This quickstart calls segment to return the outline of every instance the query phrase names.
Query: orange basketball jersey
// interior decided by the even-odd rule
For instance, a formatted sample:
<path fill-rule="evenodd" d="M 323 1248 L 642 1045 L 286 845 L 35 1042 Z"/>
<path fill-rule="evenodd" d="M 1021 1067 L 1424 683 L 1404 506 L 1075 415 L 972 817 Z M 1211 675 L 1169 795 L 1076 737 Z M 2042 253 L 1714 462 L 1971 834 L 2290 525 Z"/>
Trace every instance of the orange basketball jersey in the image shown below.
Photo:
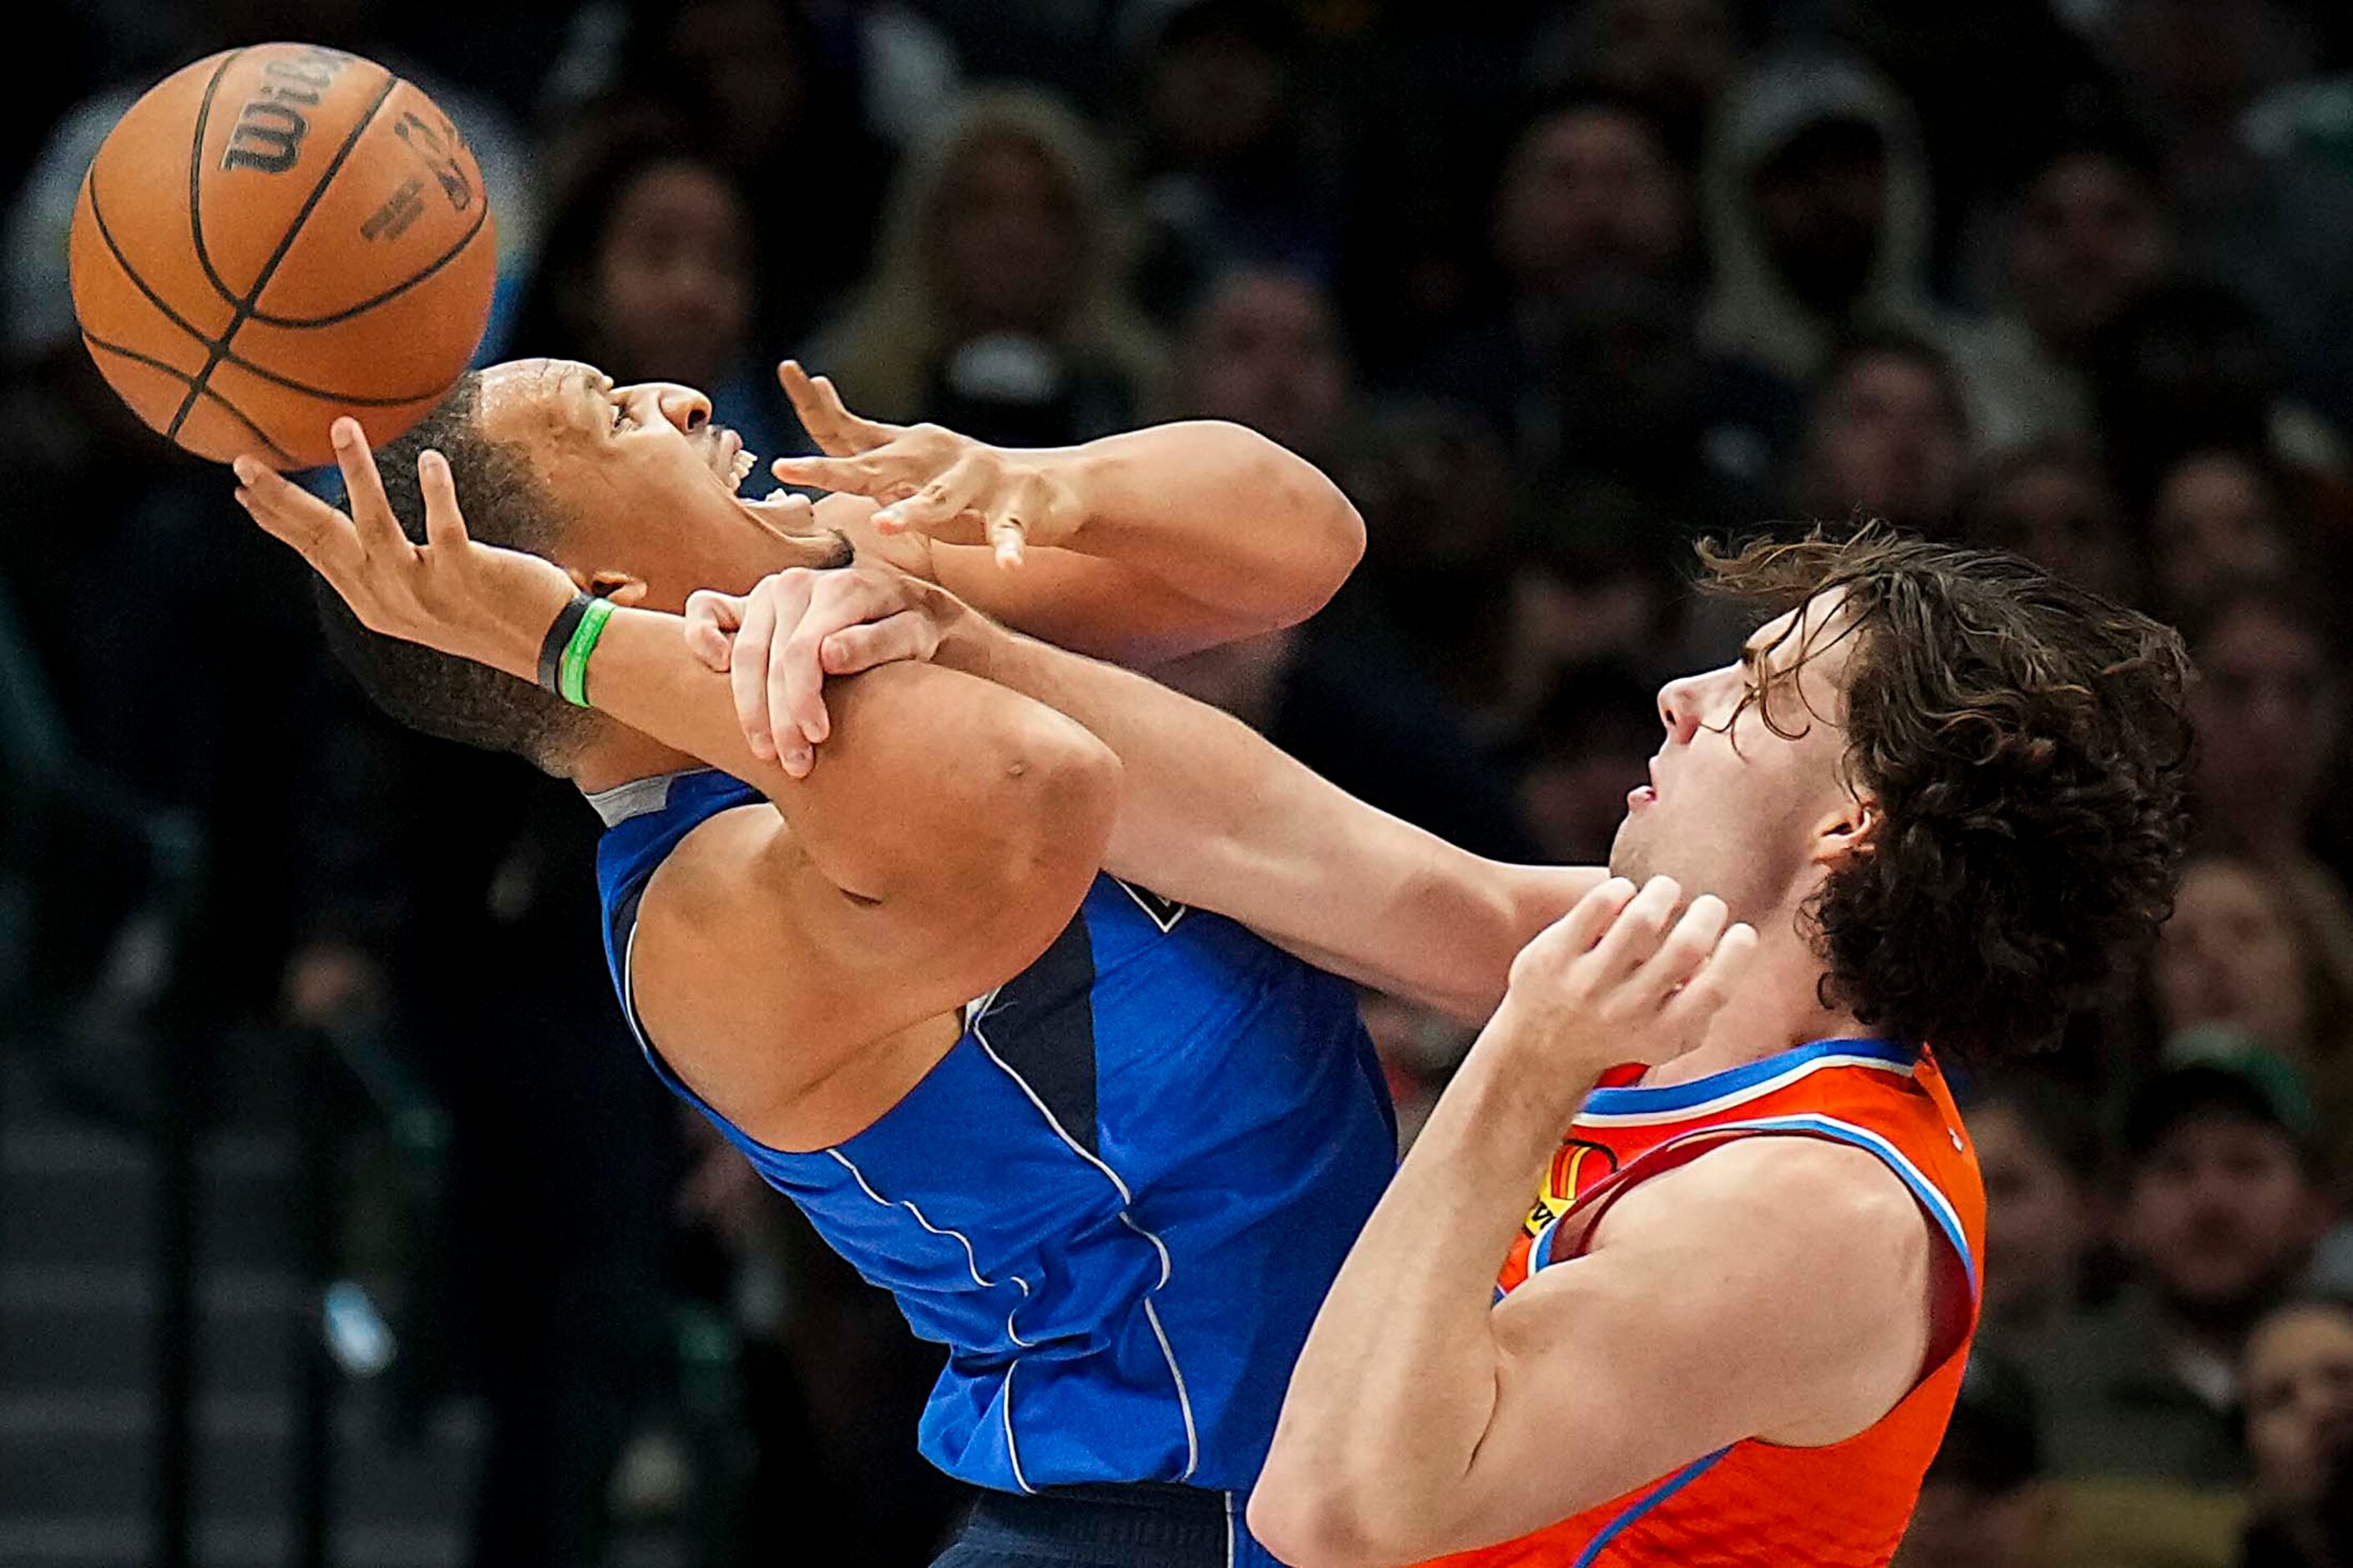
<path fill-rule="evenodd" d="M 1672 1563 L 1683 1568 L 1772 1564 L 1778 1568 L 1863 1568 L 1889 1562 L 1912 1512 L 1923 1477 L 1942 1438 L 1957 1391 L 1978 1311 L 1984 1198 L 1974 1151 L 1930 1053 L 1879 1040 L 1826 1039 L 1694 1081 L 1665 1087 L 1639 1087 L 1640 1068 L 1614 1069 L 1590 1096 L 1548 1168 L 1544 1188 L 1499 1281 L 1498 1300 L 1538 1269 L 1575 1258 L 1603 1212 L 1633 1185 L 1737 1137 L 1799 1136 L 1842 1142 L 1873 1153 L 1908 1186 L 1942 1242 L 1944 1288 L 1966 1298 L 1965 1331 L 1905 1399 L 1872 1427 L 1837 1445 L 1805 1449 L 1743 1440 L 1610 1501 L 1517 1541 L 1443 1559 L 1446 1568 L 1612 1568 Z"/>

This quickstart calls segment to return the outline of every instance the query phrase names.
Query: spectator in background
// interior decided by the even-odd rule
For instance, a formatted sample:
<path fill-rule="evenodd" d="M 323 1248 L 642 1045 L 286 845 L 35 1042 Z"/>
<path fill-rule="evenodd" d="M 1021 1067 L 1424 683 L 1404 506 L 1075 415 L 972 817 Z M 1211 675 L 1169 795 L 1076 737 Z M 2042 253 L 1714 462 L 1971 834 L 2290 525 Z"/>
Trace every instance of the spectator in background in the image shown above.
<path fill-rule="evenodd" d="M 1564 668 L 1533 717 L 1519 773 L 1519 799 L 1545 860 L 1560 864 L 1603 865 L 1627 811 L 1627 793 L 1644 781 L 1660 737 L 1656 685 L 1622 663 L 1605 660 Z"/>
<path fill-rule="evenodd" d="M 1419 379 L 1434 392 L 1481 410 L 1501 433 L 1523 445 L 1546 441 L 1546 373 L 1556 356 L 1562 324 L 1579 297 L 1637 279 L 1671 286 L 1688 285 L 1694 254 L 1694 217 L 1688 179 L 1669 156 L 1656 126 L 1630 104 L 1588 91 L 1540 100 L 1525 113 L 1508 142 L 1489 218 L 1488 241 L 1502 290 L 1475 325 L 1442 350 Z"/>
<path fill-rule="evenodd" d="M 1340 468 L 1339 480 L 1366 521 L 1366 552 L 1350 588 L 1372 595 L 1420 668 L 1430 670 L 1461 721 L 1491 742 L 1500 738 L 1489 717 L 1503 709 L 1511 626 L 1514 479 L 1507 452 L 1491 428 L 1458 406 L 1410 402 L 1375 409 Z"/>
<path fill-rule="evenodd" d="M 1915 110 L 1928 163 L 1936 174 L 1935 241 L 1937 276 L 1942 282 L 1971 215 L 2010 187 L 2066 124 L 2111 110 L 2112 92 L 2091 49 L 2055 16 L 2076 0 L 1978 0 L 1958 6 L 1895 0 L 1783 0 L 1778 16 L 1789 27 L 1791 6 L 1820 16 L 1815 26 L 1847 43 L 1890 77 Z"/>
<path fill-rule="evenodd" d="M 2174 238 L 2153 152 L 2121 132 L 2067 137 L 2046 151 L 2028 172 L 2000 220 L 2001 285 L 1996 312 L 1989 322 L 1962 335 L 1955 347 L 1971 400 L 1972 419 L 1987 448 L 1999 451 L 2055 435 L 2082 439 L 2092 435 L 2091 393 L 2086 361 L 2093 344 L 2126 307 L 2160 280 L 2173 263 Z"/>
<path fill-rule="evenodd" d="M 1229 644 L 1158 667 L 1152 672 L 1161 682 L 1237 717 L 1307 766 L 1359 798 L 1481 855 L 1522 861 L 1535 859 L 1535 845 L 1522 821 L 1508 781 L 1492 759 L 1465 734 L 1460 716 L 1380 622 L 1343 604 L 1303 625 Z"/>
<path fill-rule="evenodd" d="M 2344 697 L 2332 610 L 2289 580 L 2229 580 L 2208 586 L 2185 630 L 2202 678 L 2189 699 L 2198 736 L 2196 786 L 2204 834 L 2212 845 L 2280 870 L 2300 871 L 2313 865 L 2319 795 L 2341 733 Z"/>
<path fill-rule="evenodd" d="M 1630 519 L 1618 531 L 1617 548 L 1593 549 L 1563 544 L 1525 525 L 1511 572 L 1508 636 L 1503 683 L 1486 714 L 1507 747 L 1526 738 L 1545 700 L 1568 671 L 1602 663 L 1645 668 L 1678 638 L 1681 588 L 1674 569 L 1687 559 L 1681 541 L 1643 540 L 1634 531 L 1641 520 Z M 1641 754 L 1646 759 L 1659 746 L 1653 701 L 1651 732 Z"/>
<path fill-rule="evenodd" d="M 2353 1026 L 2353 975 L 2345 969 L 2345 937 L 2353 931 L 2340 911 L 2335 942 L 2308 926 L 2290 889 L 2262 867 L 2232 856 L 2206 854 L 2186 867 L 2172 914 L 2161 929 L 2153 965 L 2159 1021 L 2168 1038 L 2199 1026 L 2217 1026 L 2242 1035 L 2310 1075 L 2319 1075 L 2346 1053 L 2346 1031 Z"/>
<path fill-rule="evenodd" d="M 1177 353 L 1178 416 L 1225 419 L 1246 426 L 1322 466 L 1330 467 L 1340 453 L 1353 417 L 1353 374 L 1330 292 L 1314 276 L 1282 264 L 1237 266 L 1212 280 L 1187 318 Z"/>
<path fill-rule="evenodd" d="M 623 384 L 666 380 L 709 393 L 716 419 L 740 430 L 748 447 L 765 456 L 780 454 L 783 424 L 763 344 L 754 228 L 747 195 L 723 166 L 660 141 L 620 145 L 578 174 L 550 212 L 546 258 L 524 296 L 511 337 L 511 356 L 586 360 Z"/>
<path fill-rule="evenodd" d="M 2288 1302 L 2264 1317 L 2249 1335 L 2242 1367 L 2248 1471 L 2255 1514 L 2242 1542 L 2240 1568 L 2337 1568 L 2353 1558 L 2353 1511 L 2348 1509 L 2348 1460 L 2353 1460 L 2353 1305 L 2333 1299 L 2315 1298 Z"/>
<path fill-rule="evenodd" d="M 2043 1568 L 2059 1561 L 2051 1554 L 2057 1502 L 2045 1483 L 2033 1388 L 2023 1373 L 1981 1348 L 1972 1353 L 1945 1436 L 1925 1478 L 1911 1524 L 1894 1559 L 1894 1568 Z"/>
<path fill-rule="evenodd" d="M 2186 453 L 2211 447 L 2269 452 L 2297 468 L 2337 473 L 2345 468 L 2345 447 L 2336 430 L 2282 392 L 2274 349 L 2259 319 L 2226 288 L 2203 282 L 2178 281 L 2160 285 L 2139 297 L 2096 334 L 2090 352 L 2094 407 L 2107 464 L 2129 506 L 2145 506 L 2159 476 Z"/>
<path fill-rule="evenodd" d="M 972 94 L 955 117 L 907 159 L 893 185 L 876 271 L 844 313 L 818 334 L 806 357 L 814 369 L 832 375 L 850 406 L 897 424 L 933 419 L 997 445 L 1068 445 L 1131 426 L 1163 393 L 1164 351 L 1123 289 L 1129 236 L 1095 138 L 1068 109 L 1034 92 L 1005 89 Z"/>
<path fill-rule="evenodd" d="M 2025 1074 L 1991 1083 L 1969 1100 L 1965 1116 L 1986 1184 L 1988 1211 L 1981 1344 L 2009 1351 L 2041 1343 L 2063 1331 L 2085 1307 L 2090 1281 L 2089 1265 L 2101 1231 L 2098 1191 L 2105 1154 L 2098 1125 L 2084 1098 L 2048 1078 Z"/>
<path fill-rule="evenodd" d="M 1704 166 L 1701 199 L 1715 279 L 1702 326 L 1708 346 L 1800 386 L 1815 380 L 1839 341 L 1865 327 L 1935 328 L 1926 279 L 1931 217 L 1928 176 L 1910 109 L 1886 81 L 1860 61 L 1835 55 L 1788 55 L 1757 65 L 1737 85 L 1717 116 Z"/>
<path fill-rule="evenodd" d="M 922 12 L 930 8 L 908 0 L 797 0 L 807 13 L 828 58 L 852 60 L 866 129 L 894 152 L 913 143 L 952 107 L 958 95 L 963 68 L 955 46 L 942 26 Z"/>
<path fill-rule="evenodd" d="M 1303 41 L 1294 15 L 1277 0 L 1129 0 L 1119 25 L 1132 78 L 1135 182 L 1145 226 L 1138 273 L 1144 303 L 1160 321 L 1174 324 L 1214 274 L 1249 257 L 1270 257 L 1322 272 L 1335 265 L 1337 230 L 1335 180 L 1310 149 L 1300 96 Z"/>
<path fill-rule="evenodd" d="M 2289 524 L 2292 503 L 2284 474 L 2261 453 L 2221 447 L 2190 450 L 2159 474 L 2150 506 L 2150 530 L 2156 588 L 2161 603 L 2176 616 L 2197 616 L 2211 595 L 2238 578 L 2277 578 L 2294 569 L 2306 553 Z"/>
<path fill-rule="evenodd" d="M 1736 72 L 1741 39 L 1733 8 L 1725 0 L 1588 0 L 1587 4 L 1556 5 L 1535 36 L 1530 73 L 1538 82 L 1558 84 L 1587 80 L 1641 107 L 1653 119 L 1673 159 L 1686 170 L 1697 164 L 1710 111 Z"/>
<path fill-rule="evenodd" d="M 1736 502 L 1760 489 L 1795 418 L 1790 397 L 1774 378 L 1704 353 L 1693 327 L 1697 274 L 1691 187 L 1648 115 L 1627 101 L 1586 90 L 1543 101 L 1525 115 L 1506 157 L 1492 215 L 1491 246 L 1503 287 L 1495 303 L 1430 360 L 1420 379 L 1432 393 L 1478 410 L 1507 438 L 1525 467 L 1563 480 L 1577 476 L 1611 479 L 1649 497 L 1654 510 L 1682 514 L 1690 532 L 1744 520 L 1756 510 Z"/>
<path fill-rule="evenodd" d="M 2019 553 L 2052 572 L 2124 604 L 2141 604 L 2147 600 L 2144 552 L 2138 540 L 2128 531 L 2121 504 L 2092 449 L 2063 437 L 2048 437 L 1994 458 L 1970 483 L 1962 510 L 1961 538 L 1973 546 Z"/>
<path fill-rule="evenodd" d="M 551 184 L 567 188 L 575 179 L 572 165 L 599 161 L 609 137 L 666 135 L 701 149 L 732 174 L 739 190 L 752 193 L 753 247 L 761 258 L 758 297 L 780 341 L 791 342 L 860 277 L 870 252 L 890 151 L 869 127 L 856 61 L 831 54 L 800 0 L 627 0 L 618 26 L 575 26 L 574 46 L 553 71 L 545 110 L 558 131 L 547 159 Z"/>
<path fill-rule="evenodd" d="M 2328 1212 L 2310 1141 L 2310 1108 L 2282 1065 L 2242 1057 L 2168 1068 L 2137 1093 L 2125 1123 L 2127 1173 L 2119 1236 L 2135 1276 L 2113 1306 L 2070 1325 L 2021 1358 L 2035 1375 L 2053 1472 L 2072 1477 L 2147 1477 L 2198 1487 L 2230 1487 L 2244 1468 L 2235 1422 L 2239 1362 L 2248 1332 L 2300 1279 L 2327 1224 Z"/>
<path fill-rule="evenodd" d="M 2270 0 L 2188 4 L 2180 0 L 2114 0 L 2098 42 L 2129 101 L 2157 136 L 2189 260 L 2232 283 L 2259 312 L 2272 340 L 2284 351 L 2288 382 L 2337 424 L 2353 416 L 2353 183 L 2308 150 L 2293 145 L 2267 157 L 2245 135 L 2246 114 L 2266 89 L 2312 69 L 2312 38 L 2291 5 Z"/>
<path fill-rule="evenodd" d="M 1948 531 L 1955 521 L 1969 451 L 1965 398 L 1948 359 L 1925 340 L 1898 331 L 1877 331 L 1853 337 L 1834 352 L 1819 379 L 1788 489 L 1792 509 L 1800 519 L 1833 522 L 1855 516 L 1883 518 L 1912 530 L 1937 535 Z"/>
<path fill-rule="evenodd" d="M 2292 1064 L 2312 1086 L 2323 1147 L 2338 1179 L 2353 1170 L 2353 920 L 2327 878 L 2278 872 L 2228 855 L 2206 854 L 2187 867 L 2172 914 L 2161 930 L 2153 963 L 2153 989 L 2158 1023 L 2170 1042 L 2195 1029 L 2227 1031 Z"/>

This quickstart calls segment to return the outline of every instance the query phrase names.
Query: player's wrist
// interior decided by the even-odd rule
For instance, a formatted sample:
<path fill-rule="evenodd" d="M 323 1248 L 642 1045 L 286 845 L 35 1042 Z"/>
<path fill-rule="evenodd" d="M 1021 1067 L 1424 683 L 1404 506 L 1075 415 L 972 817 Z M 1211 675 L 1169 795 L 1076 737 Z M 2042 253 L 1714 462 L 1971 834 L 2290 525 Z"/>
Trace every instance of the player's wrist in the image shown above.
<path fill-rule="evenodd" d="M 1588 1020 L 1567 1015 L 1555 1004 L 1533 1002 L 1508 992 L 1463 1064 L 1467 1072 L 1475 1061 L 1509 1099 L 1530 1109 L 1539 1123 L 1552 1127 L 1575 1112 L 1615 1059 L 1607 1042 L 1596 1038 Z"/>
<path fill-rule="evenodd" d="M 944 589 L 928 584 L 923 594 L 923 613 L 932 619 L 938 637 L 932 663 L 996 683 L 997 663 L 1006 654 L 1012 639 L 1008 632 Z"/>

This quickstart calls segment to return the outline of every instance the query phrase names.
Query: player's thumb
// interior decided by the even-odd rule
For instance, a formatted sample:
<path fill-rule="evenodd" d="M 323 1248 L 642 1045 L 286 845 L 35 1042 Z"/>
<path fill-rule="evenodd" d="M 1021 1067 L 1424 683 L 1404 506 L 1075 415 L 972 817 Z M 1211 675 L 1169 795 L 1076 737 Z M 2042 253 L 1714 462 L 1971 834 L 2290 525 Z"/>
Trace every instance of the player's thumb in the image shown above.
<path fill-rule="evenodd" d="M 742 626 L 744 604 L 744 598 L 702 589 L 691 595 L 687 603 L 683 634 L 690 650 L 708 668 L 719 673 L 726 673 L 732 666 L 733 633 Z"/>

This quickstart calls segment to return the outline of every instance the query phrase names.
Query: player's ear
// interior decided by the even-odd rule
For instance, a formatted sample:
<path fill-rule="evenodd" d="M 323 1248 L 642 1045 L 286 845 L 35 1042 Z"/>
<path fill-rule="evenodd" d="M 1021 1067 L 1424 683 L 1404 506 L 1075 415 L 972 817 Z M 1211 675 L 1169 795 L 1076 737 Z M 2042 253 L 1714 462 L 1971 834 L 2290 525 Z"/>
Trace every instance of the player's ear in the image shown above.
<path fill-rule="evenodd" d="M 1817 865 L 1832 865 L 1854 854 L 1865 852 L 1883 818 L 1875 801 L 1867 795 L 1848 795 L 1838 809 L 1824 816 L 1816 831 L 1813 858 Z"/>
<path fill-rule="evenodd" d="M 628 574 L 609 569 L 601 569 L 592 572 L 573 566 L 566 570 L 579 591 L 608 601 L 617 607 L 631 607 L 642 603 L 648 592 L 648 585 L 644 580 Z"/>

